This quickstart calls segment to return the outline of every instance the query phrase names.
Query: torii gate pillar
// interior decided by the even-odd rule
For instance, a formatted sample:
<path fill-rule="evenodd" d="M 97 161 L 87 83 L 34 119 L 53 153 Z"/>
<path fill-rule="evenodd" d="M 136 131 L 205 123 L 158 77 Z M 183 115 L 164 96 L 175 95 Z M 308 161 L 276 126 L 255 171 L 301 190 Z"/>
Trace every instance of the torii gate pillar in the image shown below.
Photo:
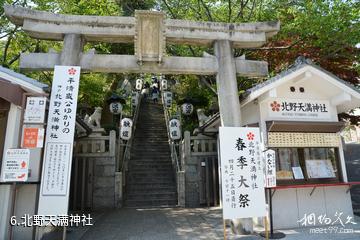
<path fill-rule="evenodd" d="M 236 69 L 235 60 L 233 56 L 233 51 L 231 43 L 229 40 L 217 40 L 215 43 L 214 48 L 218 63 L 218 72 L 216 78 L 219 105 L 221 125 L 231 127 L 237 127 L 241 126 L 241 121 L 240 104 L 239 100 L 237 82 L 236 73 Z"/>
<path fill-rule="evenodd" d="M 218 64 L 218 71 L 216 77 L 219 107 L 220 114 L 221 126 L 230 127 L 241 127 L 241 115 L 236 74 L 236 65 L 231 42 L 228 40 L 217 40 L 214 45 L 215 54 L 217 58 Z M 231 219 L 234 226 L 234 230 L 238 233 L 249 232 L 253 232 L 253 224 L 251 218 L 244 219 Z"/>
<path fill-rule="evenodd" d="M 62 50 L 60 57 L 60 61 L 61 65 L 67 66 L 80 65 L 80 55 L 83 49 L 83 43 L 82 36 L 79 34 L 66 34 L 64 37 L 64 42 Z"/>

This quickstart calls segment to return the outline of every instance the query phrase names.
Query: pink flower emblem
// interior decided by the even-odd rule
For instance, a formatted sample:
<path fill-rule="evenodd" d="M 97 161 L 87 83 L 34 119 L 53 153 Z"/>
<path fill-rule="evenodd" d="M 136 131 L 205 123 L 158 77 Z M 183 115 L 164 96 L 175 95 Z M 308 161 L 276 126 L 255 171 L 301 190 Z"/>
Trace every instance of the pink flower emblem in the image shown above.
<path fill-rule="evenodd" d="M 68 74 L 71 75 L 75 75 L 76 73 L 76 69 L 72 68 L 68 69 Z"/>
<path fill-rule="evenodd" d="M 250 141 L 254 140 L 255 135 L 251 132 L 250 131 L 247 135 L 247 139 Z"/>

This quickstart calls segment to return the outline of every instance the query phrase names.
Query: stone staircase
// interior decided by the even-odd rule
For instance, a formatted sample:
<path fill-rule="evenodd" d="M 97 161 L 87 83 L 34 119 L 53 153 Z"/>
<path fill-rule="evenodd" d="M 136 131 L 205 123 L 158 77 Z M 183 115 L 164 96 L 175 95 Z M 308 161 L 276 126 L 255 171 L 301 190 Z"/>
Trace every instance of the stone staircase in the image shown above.
<path fill-rule="evenodd" d="M 131 157 L 129 163 L 129 170 L 126 178 L 126 184 L 125 207 L 172 207 L 176 206 L 177 202 L 176 184 L 171 159 L 171 155 L 168 142 L 167 132 L 162 104 L 155 104 L 144 100 L 140 107 L 136 130 L 131 151 Z"/>

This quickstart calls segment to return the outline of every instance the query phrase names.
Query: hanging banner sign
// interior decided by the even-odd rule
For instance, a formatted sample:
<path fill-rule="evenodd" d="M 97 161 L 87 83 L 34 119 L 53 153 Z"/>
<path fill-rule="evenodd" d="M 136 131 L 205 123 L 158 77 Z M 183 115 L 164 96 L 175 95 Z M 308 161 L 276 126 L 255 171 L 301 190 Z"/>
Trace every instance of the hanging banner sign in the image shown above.
<path fill-rule="evenodd" d="M 30 156 L 30 152 L 29 149 L 7 149 L 5 153 L 2 173 L 4 183 L 5 182 L 23 182 L 27 181 L 28 177 L 28 168 Z"/>
<path fill-rule="evenodd" d="M 41 148 L 43 147 L 44 137 L 44 129 L 42 128 L 35 128 L 25 127 L 23 131 L 23 136 L 22 147 L 25 148 Z"/>
<path fill-rule="evenodd" d="M 219 129 L 221 176 L 222 201 L 223 205 L 223 219 L 230 219 L 256 217 L 261 217 L 266 215 L 266 210 L 264 184 L 264 177 L 259 128 L 229 127 L 220 127 Z"/>
<path fill-rule="evenodd" d="M 270 117 L 281 119 L 293 120 L 296 119 L 331 119 L 330 108 L 330 102 L 325 100 L 318 100 L 296 99 L 290 99 L 280 98 L 278 99 L 273 99 L 267 103 L 267 109 Z"/>
<path fill-rule="evenodd" d="M 265 187 L 269 188 L 274 187 L 276 187 L 276 174 L 275 155 L 275 151 L 270 149 L 264 152 L 265 164 Z"/>
<path fill-rule="evenodd" d="M 38 214 L 45 215 L 54 215 L 67 214 L 68 208 L 69 189 L 70 185 L 72 155 L 75 126 L 78 93 L 80 73 L 80 67 L 72 66 L 55 66 L 50 102 L 46 135 L 44 158 L 40 191 Z"/>
<path fill-rule="evenodd" d="M 26 108 L 24 114 L 24 123 L 44 123 L 46 106 L 46 97 L 27 97 Z"/>

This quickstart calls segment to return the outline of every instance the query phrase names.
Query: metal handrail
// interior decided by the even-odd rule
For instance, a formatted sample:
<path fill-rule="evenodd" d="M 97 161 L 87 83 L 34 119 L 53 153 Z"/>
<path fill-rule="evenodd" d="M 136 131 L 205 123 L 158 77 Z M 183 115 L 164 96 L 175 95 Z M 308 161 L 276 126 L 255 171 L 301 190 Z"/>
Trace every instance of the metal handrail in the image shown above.
<path fill-rule="evenodd" d="M 164 103 L 164 98 L 162 97 L 164 113 L 165 117 L 167 132 L 169 145 L 171 153 L 171 159 L 176 171 L 177 172 L 181 171 L 181 167 L 182 167 L 179 160 L 179 156 L 177 148 L 180 145 L 176 143 L 171 139 L 169 126 L 170 116 L 169 112 Z"/>
<path fill-rule="evenodd" d="M 120 164 L 120 172 L 122 172 L 124 179 L 125 177 L 126 172 L 128 169 L 128 163 L 130 159 L 131 150 L 134 136 L 135 136 L 135 134 L 137 123 L 139 112 L 142 96 L 143 95 L 139 94 L 138 104 L 137 105 L 134 112 L 133 121 L 133 129 L 131 138 L 127 142 L 125 146 L 124 155 L 123 153 L 123 158 L 121 161 L 122 164 Z"/>

